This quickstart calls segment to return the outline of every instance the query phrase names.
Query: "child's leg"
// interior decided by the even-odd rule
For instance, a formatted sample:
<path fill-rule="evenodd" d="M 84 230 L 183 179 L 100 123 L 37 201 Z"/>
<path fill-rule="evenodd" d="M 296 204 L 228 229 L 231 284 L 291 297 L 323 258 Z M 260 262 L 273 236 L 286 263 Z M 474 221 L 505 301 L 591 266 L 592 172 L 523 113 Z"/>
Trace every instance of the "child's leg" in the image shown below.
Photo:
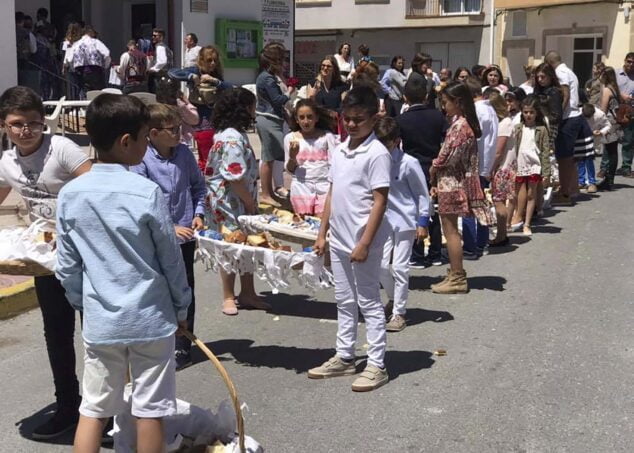
<path fill-rule="evenodd" d="M 388 301 L 394 301 L 394 292 L 395 286 L 394 277 L 390 269 L 390 261 L 394 259 L 392 257 L 395 244 L 395 237 L 396 233 L 391 232 L 384 245 L 380 273 L 380 282 L 384 289 L 388 298 Z"/>
<path fill-rule="evenodd" d="M 84 372 L 82 382 L 82 402 L 79 410 L 81 415 L 74 442 L 74 452 L 81 453 L 98 452 L 100 447 L 104 428 L 108 418 L 127 410 L 127 405 L 124 400 L 124 390 L 128 366 L 127 349 L 125 345 L 90 345 L 84 342 Z M 169 356 L 173 361 L 174 351 L 174 345 L 172 341 Z"/>
<path fill-rule="evenodd" d="M 163 429 L 162 418 L 138 418 L 136 423 L 137 431 L 137 453 L 164 453 L 164 433 Z"/>
<path fill-rule="evenodd" d="M 512 223 L 516 224 L 523 221 L 525 215 L 527 199 L 527 191 L 525 182 L 516 183 L 516 199 L 517 201 L 515 214 Z"/>
<path fill-rule="evenodd" d="M 507 219 L 508 215 L 507 208 L 505 202 L 500 201 L 496 201 L 495 206 L 497 222 L 497 232 L 495 240 L 496 243 L 500 242 L 505 240 L 507 236 Z"/>
<path fill-rule="evenodd" d="M 188 330 L 193 333 L 194 331 L 195 304 L 194 279 L 194 257 L 196 245 L 196 241 L 191 241 L 181 245 L 181 251 L 185 265 L 187 280 L 192 293 L 192 301 L 188 308 L 187 317 Z M 176 350 L 182 350 L 188 352 L 191 348 L 191 341 L 184 336 L 179 336 L 176 340 Z"/>
<path fill-rule="evenodd" d="M 350 254 L 344 252 L 331 249 L 331 263 L 335 286 L 335 298 L 337 302 L 338 321 L 338 325 L 336 347 L 337 355 L 344 360 L 351 360 L 355 358 L 355 345 L 357 337 L 358 310 L 357 301 L 357 295 L 355 285 L 355 275 L 353 271 L 353 266 L 350 260 Z M 374 275 L 375 283 L 378 268 Z M 382 314 L 383 309 L 380 306 Z"/>
<path fill-rule="evenodd" d="M 131 380 L 132 380 L 131 413 L 137 420 L 137 452 L 158 453 L 163 451 L 165 441 L 162 425 L 162 418 L 176 414 L 176 387 L 175 364 L 173 352 L 175 341 L 175 335 L 149 342 L 139 343 L 128 346 Z"/>
<path fill-rule="evenodd" d="M 544 186 L 542 181 L 540 177 L 539 183 L 538 181 L 535 191 L 535 211 L 537 212 L 542 210 L 544 199 Z"/>
<path fill-rule="evenodd" d="M 219 273 L 221 278 L 223 293 L 223 300 L 222 309 L 224 313 L 231 314 L 237 314 L 237 308 L 235 302 L 235 293 L 234 289 L 235 281 L 235 273 L 227 273 L 220 269 Z"/>
<path fill-rule="evenodd" d="M 79 423 L 75 435 L 73 447 L 73 453 L 99 453 L 103 434 L 103 430 L 109 418 L 96 418 L 80 415 Z"/>
<path fill-rule="evenodd" d="M 458 216 L 452 214 L 450 215 L 441 215 L 442 227 L 444 233 L 447 241 L 447 249 L 449 257 L 451 271 L 460 272 L 463 270 L 463 260 L 461 240 L 461 236 L 458 227 Z"/>
<path fill-rule="evenodd" d="M 516 201 L 516 196 L 513 197 L 507 200 L 507 206 L 506 204 L 507 212 L 507 221 L 506 219 L 507 227 L 507 231 L 509 231 L 511 227 L 512 219 L 515 217 L 517 200 Z"/>
<path fill-rule="evenodd" d="M 395 284 L 394 297 L 393 295 L 394 304 L 393 313 L 399 315 L 404 316 L 406 312 L 406 305 L 408 296 L 409 282 L 409 260 L 412 246 L 415 240 L 415 231 L 395 232 L 395 241 L 392 260 L 392 270 L 393 280 Z"/>
<path fill-rule="evenodd" d="M 351 263 L 354 276 L 353 284 L 355 282 L 358 306 L 365 320 L 367 341 L 368 345 L 368 365 L 373 365 L 379 368 L 384 368 L 384 358 L 386 346 L 386 338 L 385 315 L 380 298 L 380 290 L 379 283 L 376 278 L 379 271 L 381 260 L 382 247 L 374 247 L 370 249 L 368 257 L 366 261 L 361 263 Z"/>
<path fill-rule="evenodd" d="M 238 301 L 240 305 L 240 308 L 245 308 L 267 310 L 272 309 L 271 305 L 263 301 L 257 293 L 254 286 L 254 279 L 253 274 L 245 273 L 240 276 L 241 291 L 238 297 Z"/>
<path fill-rule="evenodd" d="M 585 162 L 585 165 L 588 182 L 589 185 L 596 185 L 596 178 L 594 161 L 594 157 L 587 157 L 584 162 Z"/>
<path fill-rule="evenodd" d="M 525 221 L 524 227 L 530 227 L 535 208 L 536 200 L 536 196 L 537 182 L 529 181 L 527 184 L 528 188 L 527 189 L 527 201 Z"/>
<path fill-rule="evenodd" d="M 586 177 L 586 165 L 585 159 L 581 159 L 577 161 L 578 184 L 580 186 L 586 186 L 587 182 Z"/>

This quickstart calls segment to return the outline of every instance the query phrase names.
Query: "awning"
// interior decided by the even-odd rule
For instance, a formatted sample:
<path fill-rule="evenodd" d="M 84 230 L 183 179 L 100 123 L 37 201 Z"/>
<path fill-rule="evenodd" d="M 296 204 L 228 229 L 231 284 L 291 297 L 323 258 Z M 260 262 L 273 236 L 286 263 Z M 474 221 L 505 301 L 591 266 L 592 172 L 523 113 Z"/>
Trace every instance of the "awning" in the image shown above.
<path fill-rule="evenodd" d="M 502 9 L 511 9 L 534 8 L 553 6 L 557 6 L 578 4 L 599 3 L 603 0 L 495 0 L 495 8 Z"/>

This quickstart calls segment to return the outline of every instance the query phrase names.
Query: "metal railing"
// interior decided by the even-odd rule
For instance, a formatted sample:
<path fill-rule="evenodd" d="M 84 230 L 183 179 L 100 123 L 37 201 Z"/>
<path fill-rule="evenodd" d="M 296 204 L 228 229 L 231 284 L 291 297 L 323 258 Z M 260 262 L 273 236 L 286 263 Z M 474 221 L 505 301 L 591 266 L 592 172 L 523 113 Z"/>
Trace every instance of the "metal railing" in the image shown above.
<path fill-rule="evenodd" d="M 407 0 L 406 8 L 407 6 L 406 17 L 410 18 L 433 17 L 439 17 L 465 15 L 480 14 L 482 10 L 482 0 Z"/>

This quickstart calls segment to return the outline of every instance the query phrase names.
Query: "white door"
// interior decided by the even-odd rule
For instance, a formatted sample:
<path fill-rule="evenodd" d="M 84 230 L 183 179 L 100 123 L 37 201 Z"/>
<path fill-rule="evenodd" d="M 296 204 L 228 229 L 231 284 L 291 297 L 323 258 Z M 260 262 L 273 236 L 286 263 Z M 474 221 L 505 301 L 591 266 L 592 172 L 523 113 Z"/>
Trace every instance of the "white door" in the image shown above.
<path fill-rule="evenodd" d="M 509 70 L 509 74 L 504 75 L 510 77 L 511 84 L 514 86 L 518 86 L 526 80 L 526 78 L 523 66 L 528 64 L 528 61 L 530 53 L 528 48 L 509 48 L 506 53 L 507 62 Z"/>

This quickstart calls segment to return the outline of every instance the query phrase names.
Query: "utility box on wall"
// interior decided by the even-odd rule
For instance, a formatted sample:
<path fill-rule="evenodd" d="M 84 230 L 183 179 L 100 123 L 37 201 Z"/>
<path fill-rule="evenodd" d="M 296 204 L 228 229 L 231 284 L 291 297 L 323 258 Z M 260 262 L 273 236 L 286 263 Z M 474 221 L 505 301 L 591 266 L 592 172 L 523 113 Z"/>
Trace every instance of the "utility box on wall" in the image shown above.
<path fill-rule="evenodd" d="M 222 54 L 224 66 L 228 68 L 259 68 L 259 56 L 263 46 L 263 28 L 261 22 L 257 21 L 241 21 L 219 18 L 216 21 L 216 44 Z"/>

